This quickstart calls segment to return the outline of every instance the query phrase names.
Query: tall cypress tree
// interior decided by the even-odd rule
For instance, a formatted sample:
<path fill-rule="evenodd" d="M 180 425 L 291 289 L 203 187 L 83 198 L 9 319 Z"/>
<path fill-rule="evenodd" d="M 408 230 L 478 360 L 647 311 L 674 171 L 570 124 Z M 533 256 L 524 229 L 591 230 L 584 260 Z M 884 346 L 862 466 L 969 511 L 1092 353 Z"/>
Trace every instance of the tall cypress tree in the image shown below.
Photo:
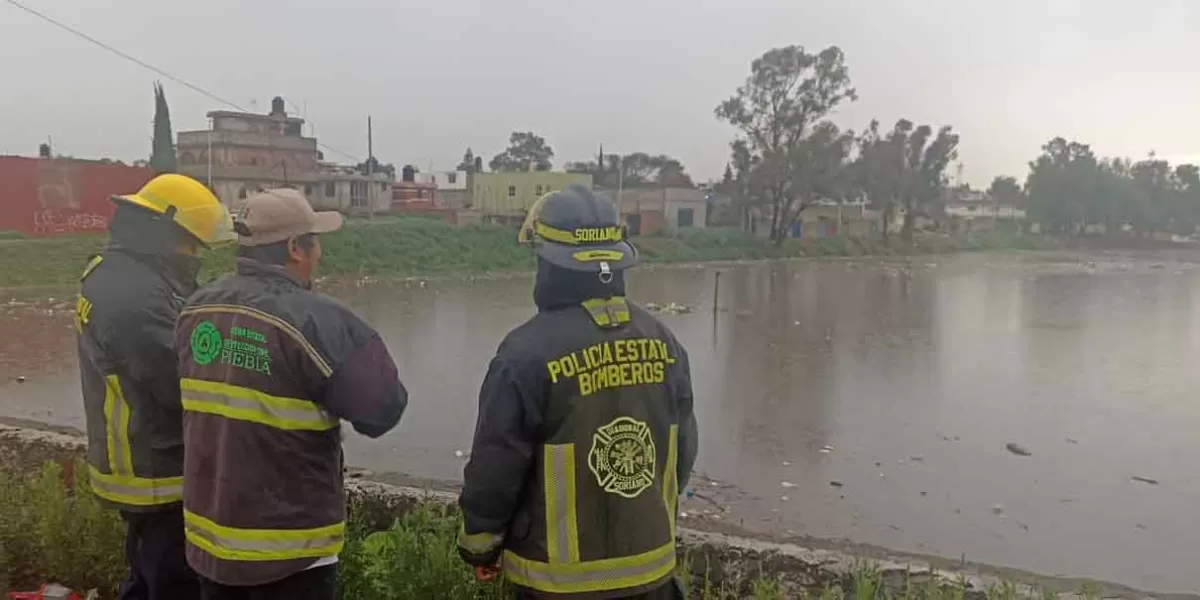
<path fill-rule="evenodd" d="M 150 166 L 154 174 L 173 173 L 177 171 L 177 159 L 174 146 L 169 111 L 163 88 L 157 81 L 154 86 L 155 94 L 155 107 L 153 145 Z"/>

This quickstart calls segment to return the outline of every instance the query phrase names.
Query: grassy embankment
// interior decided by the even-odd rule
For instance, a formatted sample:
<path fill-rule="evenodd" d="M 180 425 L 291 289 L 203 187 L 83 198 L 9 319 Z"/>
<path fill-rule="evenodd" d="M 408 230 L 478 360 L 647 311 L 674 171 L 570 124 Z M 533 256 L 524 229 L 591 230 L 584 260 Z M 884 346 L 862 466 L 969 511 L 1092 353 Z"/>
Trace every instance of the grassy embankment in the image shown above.
<path fill-rule="evenodd" d="M 453 275 L 465 275 L 530 269 L 533 263 L 529 249 L 516 245 L 515 230 L 489 226 L 457 228 L 434 220 L 418 218 L 388 218 L 373 223 L 359 222 L 321 239 L 325 254 L 322 273 L 331 276 L 369 275 L 387 277 Z M 895 240 L 888 244 L 876 239 L 835 238 L 802 242 L 790 239 L 780 246 L 735 230 L 694 230 L 676 237 L 654 236 L 634 240 L 647 263 L 690 262 L 831 256 L 904 255 L 995 249 L 1033 249 L 1047 243 L 1039 238 L 1000 233 L 963 237 L 923 234 L 911 245 Z M 25 240 L 0 240 L 0 287 L 72 284 L 76 280 L 89 255 L 102 248 L 103 236 L 91 235 Z M 233 262 L 233 248 L 225 247 L 205 254 L 206 276 L 230 270 Z"/>
<path fill-rule="evenodd" d="M 74 481 L 67 486 L 59 463 L 48 462 L 39 474 L 15 475 L 0 471 L 0 595 L 12 589 L 35 589 L 40 582 L 54 581 L 81 590 L 97 589 L 103 598 L 112 598 L 125 569 L 122 556 L 124 527 L 114 511 L 101 508 L 87 485 L 85 465 L 74 464 Z M 382 531 L 369 531 L 353 505 L 347 545 L 340 558 L 339 597 L 349 600 L 508 599 L 510 593 L 503 582 L 479 584 L 458 557 L 455 541 L 458 520 L 451 507 L 433 503 L 415 507 Z M 719 585 L 699 573 L 711 572 L 711 566 L 683 554 L 679 574 L 689 589 L 688 597 L 700 600 L 773 600 L 799 597 L 826 600 L 963 600 L 970 598 L 1013 600 L 1029 593 L 1015 584 L 998 585 L 984 591 L 968 591 L 962 584 L 946 583 L 935 579 L 889 581 L 875 565 L 865 561 L 850 575 L 784 594 L 779 582 L 763 576 L 746 581 L 723 580 Z M 1097 594 L 1084 590 L 1084 598 L 1094 598 Z M 1056 597 L 1047 590 L 1042 597 Z"/>

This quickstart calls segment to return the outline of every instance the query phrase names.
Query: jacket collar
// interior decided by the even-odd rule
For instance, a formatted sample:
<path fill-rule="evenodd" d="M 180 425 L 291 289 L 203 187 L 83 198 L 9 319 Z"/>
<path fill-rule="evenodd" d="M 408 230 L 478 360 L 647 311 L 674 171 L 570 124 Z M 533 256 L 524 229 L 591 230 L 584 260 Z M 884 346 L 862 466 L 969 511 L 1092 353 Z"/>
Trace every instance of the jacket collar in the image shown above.
<path fill-rule="evenodd" d="M 198 287 L 197 277 L 199 272 L 199 258 L 181 255 L 165 255 L 140 251 L 119 243 L 110 243 L 104 251 L 124 255 L 144 265 L 164 279 L 175 291 L 178 295 L 186 297 L 192 294 Z"/>
<path fill-rule="evenodd" d="M 237 258 L 236 263 L 236 270 L 239 275 L 272 279 L 278 280 L 302 289 L 310 290 L 311 286 L 307 285 L 289 275 L 284 267 L 277 265 L 272 265 L 248 258 Z"/>

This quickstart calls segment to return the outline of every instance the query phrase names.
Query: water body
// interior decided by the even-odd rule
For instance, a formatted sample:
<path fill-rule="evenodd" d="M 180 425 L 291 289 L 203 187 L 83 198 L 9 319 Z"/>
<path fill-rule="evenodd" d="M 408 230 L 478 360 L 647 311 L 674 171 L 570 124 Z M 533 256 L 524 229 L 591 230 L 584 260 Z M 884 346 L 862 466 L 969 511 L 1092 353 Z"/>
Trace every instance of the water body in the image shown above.
<path fill-rule="evenodd" d="M 1098 578 L 1152 591 L 1200 591 L 1200 572 L 1193 567 L 1194 540 L 1199 539 L 1200 476 L 1194 465 L 1200 450 L 1200 273 L 1190 261 L 1105 256 L 973 255 L 897 262 L 857 261 L 770 263 L 724 267 L 641 270 L 630 278 L 631 297 L 643 302 L 676 302 L 696 306 L 694 313 L 662 316 L 690 351 L 703 445 L 686 521 L 730 525 L 753 533 L 841 540 L 1064 576 Z M 459 477 L 474 425 L 477 388 L 494 349 L 505 333 L 532 314 L 530 278 L 476 281 L 347 285 L 334 291 L 381 329 L 413 397 L 401 427 L 378 441 L 352 436 L 346 447 L 350 463 L 373 471 L 450 482 Z M 17 305 L 0 311 L 0 415 L 82 428 L 69 305 L 57 311 Z M 723 273 L 715 318 L 713 292 L 715 271 Z"/>

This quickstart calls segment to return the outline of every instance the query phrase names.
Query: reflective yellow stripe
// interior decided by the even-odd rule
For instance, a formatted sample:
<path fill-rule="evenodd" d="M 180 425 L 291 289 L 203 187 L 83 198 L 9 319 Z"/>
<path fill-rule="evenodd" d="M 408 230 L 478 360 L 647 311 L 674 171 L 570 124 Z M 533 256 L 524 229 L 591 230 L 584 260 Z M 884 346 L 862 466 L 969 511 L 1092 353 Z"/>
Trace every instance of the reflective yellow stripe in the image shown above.
<path fill-rule="evenodd" d="M 246 562 L 288 560 L 302 558 L 318 558 L 337 555 L 344 546 L 345 522 L 311 529 L 239 529 L 220 525 L 191 511 L 184 510 L 186 540 L 216 558 L 225 560 Z"/>
<path fill-rule="evenodd" d="M 183 408 L 188 411 L 212 414 L 232 419 L 253 422 L 285 430 L 323 431 L 339 427 L 339 421 L 312 401 L 274 396 L 255 390 L 223 383 L 184 378 L 180 381 Z"/>
<path fill-rule="evenodd" d="M 566 230 L 555 228 L 539 221 L 534 227 L 535 233 L 544 240 L 561 244 L 571 245 L 592 244 L 622 241 L 624 236 L 623 227 L 615 226 L 592 228 L 583 228 L 572 230 Z"/>
<path fill-rule="evenodd" d="M 460 528 L 458 539 L 458 546 L 469 553 L 479 555 L 485 554 L 492 551 L 503 543 L 504 537 L 502 534 L 485 533 L 467 534 L 465 530 L 465 523 Z"/>
<path fill-rule="evenodd" d="M 581 304 L 589 313 L 595 323 L 601 327 L 610 327 L 620 324 L 627 323 L 632 319 L 626 299 L 622 297 L 613 297 L 606 299 L 588 299 Z"/>
<path fill-rule="evenodd" d="M 302 333 L 289 323 L 273 315 L 248 307 L 233 305 L 214 304 L 190 307 L 181 311 L 181 316 L 197 314 L 219 314 L 223 313 L 247 316 L 263 322 L 276 328 L 296 342 L 306 353 L 325 377 L 330 377 L 333 371 L 328 363 Z"/>
<path fill-rule="evenodd" d="M 80 281 L 86 279 L 103 260 L 103 256 L 97 255 L 91 258 L 80 277 Z"/>
<path fill-rule="evenodd" d="M 105 379 L 105 398 L 104 403 L 106 446 L 110 472 L 115 475 L 133 476 L 133 464 L 129 436 L 129 426 L 131 418 L 131 410 L 124 397 L 120 382 L 116 375 L 107 375 Z"/>
<path fill-rule="evenodd" d="M 150 506 L 170 504 L 183 501 L 183 477 L 147 478 L 106 474 L 89 465 L 89 479 L 92 489 L 97 496 L 113 502 L 135 506 Z"/>
<path fill-rule="evenodd" d="M 547 544 L 549 563 L 554 564 L 579 563 L 580 559 L 577 509 L 575 447 L 573 443 L 560 445 L 546 445 L 544 451 L 544 489 L 546 510 Z"/>
<path fill-rule="evenodd" d="M 678 496 L 677 455 L 677 443 L 678 425 L 671 425 L 669 429 L 668 453 L 663 475 L 663 497 L 670 525 L 671 540 L 675 540 Z"/>
<path fill-rule="evenodd" d="M 505 551 L 503 566 L 506 578 L 516 584 L 536 590 L 552 593 L 583 593 L 625 589 L 647 585 L 666 578 L 673 572 L 676 562 L 675 544 L 673 540 L 667 544 L 645 553 L 634 556 L 566 564 L 549 564 L 523 558 L 510 551 Z"/>

